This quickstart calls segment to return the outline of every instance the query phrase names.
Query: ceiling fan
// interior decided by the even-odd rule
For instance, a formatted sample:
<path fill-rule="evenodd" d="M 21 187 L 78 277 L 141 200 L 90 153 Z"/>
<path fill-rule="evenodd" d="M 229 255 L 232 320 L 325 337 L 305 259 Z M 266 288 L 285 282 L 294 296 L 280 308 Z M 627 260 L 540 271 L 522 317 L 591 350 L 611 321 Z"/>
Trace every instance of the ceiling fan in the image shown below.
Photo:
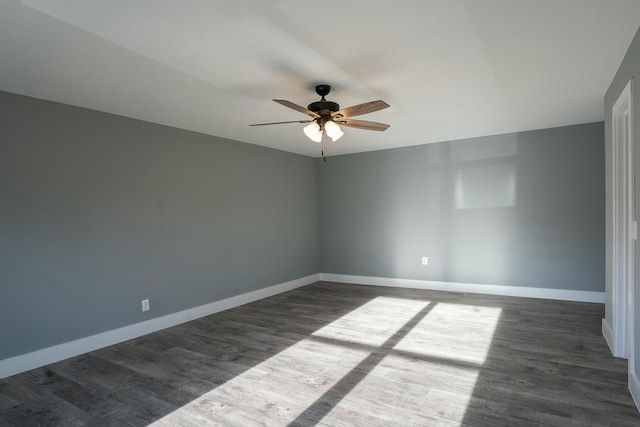
<path fill-rule="evenodd" d="M 355 120 L 350 118 L 386 108 L 390 105 L 382 100 L 378 100 L 356 105 L 343 109 L 337 103 L 324 99 L 331 92 L 331 85 L 322 84 L 315 87 L 316 94 L 322 97 L 320 101 L 313 102 L 306 108 L 286 100 L 274 99 L 273 101 L 311 117 L 311 120 L 302 120 L 255 124 L 249 126 L 259 126 L 292 123 L 310 123 L 302 130 L 313 142 L 321 142 L 325 132 L 334 142 L 344 135 L 339 126 L 343 126 L 367 130 L 383 131 L 391 126 L 387 124 L 362 120 Z"/>

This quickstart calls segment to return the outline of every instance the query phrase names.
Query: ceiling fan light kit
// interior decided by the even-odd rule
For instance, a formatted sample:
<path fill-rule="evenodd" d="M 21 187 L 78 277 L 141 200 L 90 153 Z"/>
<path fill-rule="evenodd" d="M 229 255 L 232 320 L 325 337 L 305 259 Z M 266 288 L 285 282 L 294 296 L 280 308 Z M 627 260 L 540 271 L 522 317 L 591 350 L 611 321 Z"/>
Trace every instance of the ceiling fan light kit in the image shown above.
<path fill-rule="evenodd" d="M 315 121 L 313 121 L 302 129 L 308 138 L 315 142 L 321 142 L 323 133 L 321 128 L 319 124 Z"/>
<path fill-rule="evenodd" d="M 341 127 L 332 120 L 328 120 L 324 125 L 324 129 L 326 133 L 334 142 L 341 138 L 344 134 L 340 128 Z"/>
<path fill-rule="evenodd" d="M 286 100 L 273 99 L 275 102 L 310 116 L 311 120 L 281 122 L 254 124 L 249 126 L 258 126 L 289 123 L 309 123 L 303 129 L 304 134 L 314 142 L 321 142 L 324 134 L 325 134 L 335 142 L 344 135 L 341 126 L 351 127 L 366 130 L 385 131 L 390 125 L 382 123 L 360 120 L 352 120 L 351 117 L 369 113 L 390 107 L 387 103 L 381 100 L 373 101 L 346 108 L 341 110 L 339 104 L 325 99 L 331 89 L 330 85 L 322 84 L 315 87 L 316 92 L 322 100 L 313 102 L 306 108 Z"/>

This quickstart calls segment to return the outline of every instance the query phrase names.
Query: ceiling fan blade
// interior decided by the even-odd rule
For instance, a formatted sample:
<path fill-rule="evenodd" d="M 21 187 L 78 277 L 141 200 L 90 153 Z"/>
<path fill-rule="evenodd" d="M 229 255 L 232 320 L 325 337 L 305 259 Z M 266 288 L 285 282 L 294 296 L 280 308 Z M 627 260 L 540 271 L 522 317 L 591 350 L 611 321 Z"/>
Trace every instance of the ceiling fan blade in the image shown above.
<path fill-rule="evenodd" d="M 296 121 L 292 121 L 276 122 L 267 123 L 253 124 L 248 125 L 250 126 L 257 126 L 274 125 L 279 124 L 298 123 L 308 123 L 314 121 L 312 120 L 300 120 Z"/>
<path fill-rule="evenodd" d="M 380 100 L 375 100 L 377 101 L 373 101 L 349 107 L 335 112 L 331 114 L 332 117 L 337 118 L 347 118 L 369 113 L 390 107 L 391 106 L 384 101 Z"/>
<path fill-rule="evenodd" d="M 285 100 L 274 99 L 273 101 L 274 101 L 282 105 L 302 113 L 310 116 L 314 118 L 318 118 L 321 116 L 316 113 L 304 107 L 298 105 L 289 101 Z"/>
<path fill-rule="evenodd" d="M 342 119 L 337 119 L 336 121 L 339 125 L 366 130 L 383 131 L 390 127 L 390 125 L 382 123 L 369 121 L 360 120 Z"/>

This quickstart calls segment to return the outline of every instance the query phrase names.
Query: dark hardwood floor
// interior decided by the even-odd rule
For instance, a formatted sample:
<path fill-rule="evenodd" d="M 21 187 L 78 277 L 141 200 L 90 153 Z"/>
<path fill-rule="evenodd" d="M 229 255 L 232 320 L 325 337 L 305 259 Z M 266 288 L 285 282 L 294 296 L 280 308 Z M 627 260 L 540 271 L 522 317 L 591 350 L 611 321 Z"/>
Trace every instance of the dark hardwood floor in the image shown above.
<path fill-rule="evenodd" d="M 322 282 L 15 376 L 0 381 L 0 426 L 60 425 L 117 426 L 255 426 L 259 425 L 388 426 L 640 426 L 640 416 L 627 390 L 626 360 L 613 359 L 601 334 L 602 305 L 530 299 L 337 284 Z"/>

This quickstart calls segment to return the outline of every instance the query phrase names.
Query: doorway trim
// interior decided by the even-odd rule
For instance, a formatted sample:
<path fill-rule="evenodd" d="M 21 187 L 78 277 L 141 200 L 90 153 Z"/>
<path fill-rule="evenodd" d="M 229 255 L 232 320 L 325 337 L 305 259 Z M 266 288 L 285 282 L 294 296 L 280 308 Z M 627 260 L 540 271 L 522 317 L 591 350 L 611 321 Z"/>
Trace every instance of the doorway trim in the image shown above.
<path fill-rule="evenodd" d="M 612 300 L 611 349 L 614 356 L 629 359 L 629 376 L 634 375 L 634 348 L 633 344 L 634 322 L 634 267 L 635 239 L 637 239 L 637 225 L 634 212 L 634 174 L 633 119 L 633 78 L 626 85 L 612 108 L 612 207 Z"/>

